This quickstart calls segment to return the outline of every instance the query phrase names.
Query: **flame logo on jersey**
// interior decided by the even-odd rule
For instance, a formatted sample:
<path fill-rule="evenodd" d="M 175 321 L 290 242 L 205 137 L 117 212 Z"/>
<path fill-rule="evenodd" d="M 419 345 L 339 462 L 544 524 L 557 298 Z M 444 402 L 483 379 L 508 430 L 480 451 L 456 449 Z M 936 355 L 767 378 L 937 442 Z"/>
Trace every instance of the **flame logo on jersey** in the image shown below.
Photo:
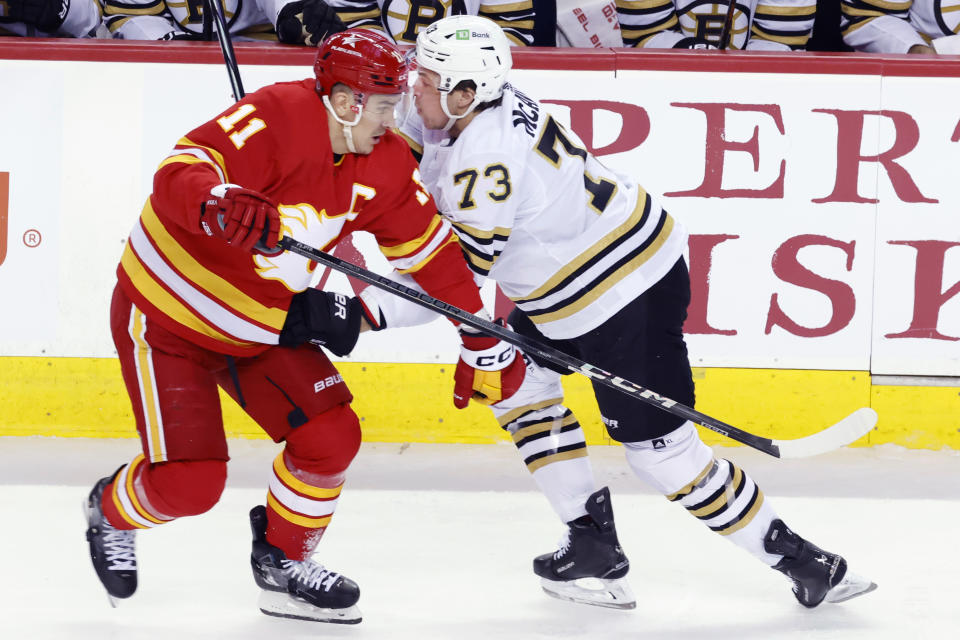
<path fill-rule="evenodd" d="M 307 202 L 294 205 L 279 205 L 278 209 L 281 219 L 281 231 L 284 236 L 288 236 L 317 247 L 324 248 L 338 237 L 346 220 L 346 215 L 329 217 L 324 210 L 318 211 Z M 283 251 L 275 255 L 254 255 L 257 274 L 264 279 L 278 280 L 293 292 L 300 292 L 308 287 L 317 264 L 313 261 L 292 252 Z"/>
<path fill-rule="evenodd" d="M 376 189 L 355 182 L 352 186 L 351 204 L 346 212 L 330 216 L 324 208 L 318 212 L 315 207 L 308 203 L 301 203 L 294 205 L 278 205 L 281 220 L 281 231 L 283 235 L 288 236 L 325 251 L 340 239 L 345 224 L 358 216 L 364 202 L 372 199 L 376 194 Z M 295 253 L 286 251 L 273 255 L 254 255 L 257 274 L 262 278 L 277 280 L 293 292 L 299 292 L 305 290 L 311 282 L 317 263 Z"/>

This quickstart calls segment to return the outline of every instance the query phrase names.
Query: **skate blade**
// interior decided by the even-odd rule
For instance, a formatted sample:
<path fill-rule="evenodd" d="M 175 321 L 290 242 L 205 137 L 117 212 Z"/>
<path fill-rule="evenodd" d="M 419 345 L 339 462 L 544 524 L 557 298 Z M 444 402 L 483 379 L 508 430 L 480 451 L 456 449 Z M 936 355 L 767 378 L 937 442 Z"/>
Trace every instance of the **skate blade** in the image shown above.
<path fill-rule="evenodd" d="M 302 620 L 340 624 L 359 624 L 362 620 L 362 614 L 356 605 L 342 609 L 324 608 L 316 607 L 304 601 L 295 598 L 284 592 L 262 591 L 258 603 L 261 612 L 271 616 Z"/>
<path fill-rule="evenodd" d="M 878 586 L 871 581 L 862 577 L 852 573 L 848 570 L 842 581 L 828 592 L 824 599 L 826 602 L 835 603 L 840 603 L 875 590 Z"/>
<path fill-rule="evenodd" d="M 625 578 L 615 579 L 583 578 L 570 581 L 554 581 L 541 577 L 541 586 L 545 593 L 559 599 L 589 605 L 618 609 L 636 609 L 636 599 L 628 583 Z"/>

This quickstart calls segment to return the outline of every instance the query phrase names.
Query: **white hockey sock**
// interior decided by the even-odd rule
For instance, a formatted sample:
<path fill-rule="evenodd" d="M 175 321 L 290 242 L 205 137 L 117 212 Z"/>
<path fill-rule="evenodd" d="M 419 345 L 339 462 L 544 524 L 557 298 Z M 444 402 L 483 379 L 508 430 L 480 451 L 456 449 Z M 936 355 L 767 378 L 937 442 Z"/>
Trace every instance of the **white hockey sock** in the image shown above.
<path fill-rule="evenodd" d="M 678 502 L 712 530 L 724 536 L 762 561 L 771 566 L 777 563 L 781 557 L 765 552 L 763 545 L 763 539 L 771 523 L 777 516 L 752 478 L 731 461 L 715 459 L 711 449 L 705 445 L 691 422 L 686 422 L 674 431 L 654 440 L 625 444 L 626 458 L 634 473 L 660 491 L 671 501 Z"/>
<path fill-rule="evenodd" d="M 525 412 L 506 425 L 523 460 L 538 486 L 562 521 L 566 523 L 586 514 L 585 501 L 596 489 L 591 463 L 588 457 L 584 434 L 573 413 L 561 404 L 553 404 L 544 408 Z"/>
<path fill-rule="evenodd" d="M 778 516 L 752 478 L 731 461 L 713 459 L 695 481 L 667 497 L 671 501 L 678 502 L 711 529 L 747 551 L 765 563 L 771 566 L 777 563 L 782 556 L 766 553 L 762 541 L 771 523 Z"/>
<path fill-rule="evenodd" d="M 564 523 L 570 522 L 586 514 L 585 504 L 587 499 L 596 489 L 591 463 L 587 456 L 568 460 L 561 460 L 546 464 L 533 473 L 533 477 L 541 492 L 546 496 L 554 510 Z"/>

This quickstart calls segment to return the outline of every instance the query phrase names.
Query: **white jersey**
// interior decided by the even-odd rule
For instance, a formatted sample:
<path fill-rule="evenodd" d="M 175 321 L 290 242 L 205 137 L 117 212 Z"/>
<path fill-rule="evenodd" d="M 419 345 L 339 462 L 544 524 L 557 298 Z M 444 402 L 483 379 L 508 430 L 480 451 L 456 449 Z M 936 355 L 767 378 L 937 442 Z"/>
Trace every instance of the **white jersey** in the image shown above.
<path fill-rule="evenodd" d="M 895 3 L 884 0 L 842 0 L 842 30 L 844 42 L 849 46 L 860 51 L 882 53 L 906 53 L 913 45 L 927 45 L 930 40 L 960 33 L 960 0 L 907 0 Z"/>
<path fill-rule="evenodd" d="M 582 142 L 553 118 L 539 104 L 508 84 L 504 90 L 501 106 L 479 112 L 456 139 L 441 131 L 425 130 L 415 113 L 400 128 L 415 150 L 422 153 L 421 176 L 443 215 L 452 222 L 469 265 L 476 273 L 496 280 L 503 292 L 521 308 L 547 337 L 558 339 L 573 338 L 597 327 L 663 277 L 682 255 L 688 234 L 632 179 L 608 169 L 584 149 Z"/>
<path fill-rule="evenodd" d="M 114 38 L 141 40 L 156 40 L 203 36 L 203 0 L 102 0 L 105 23 Z M 276 40 L 275 25 L 280 9 L 292 0 L 221 0 L 227 30 L 238 40 Z M 215 34 L 216 28 L 215 22 L 211 27 Z"/>
<path fill-rule="evenodd" d="M 533 0 L 326 0 L 327 4 L 334 8 L 343 22 L 349 27 L 358 27 L 375 29 L 401 44 L 415 44 L 418 33 L 428 25 L 444 17 L 457 14 L 478 15 L 492 20 L 500 26 L 513 46 L 533 44 L 534 20 Z"/>
<path fill-rule="evenodd" d="M 680 43 L 681 48 L 688 45 L 682 41 L 693 38 L 717 46 L 730 2 L 736 2 L 733 25 L 731 30 L 728 48 L 737 49 L 784 51 L 804 49 L 811 34 L 816 13 L 816 0 L 719 0 L 711 2 L 700 0 L 616 0 L 623 41 L 628 46 L 651 48 L 673 48 Z"/>

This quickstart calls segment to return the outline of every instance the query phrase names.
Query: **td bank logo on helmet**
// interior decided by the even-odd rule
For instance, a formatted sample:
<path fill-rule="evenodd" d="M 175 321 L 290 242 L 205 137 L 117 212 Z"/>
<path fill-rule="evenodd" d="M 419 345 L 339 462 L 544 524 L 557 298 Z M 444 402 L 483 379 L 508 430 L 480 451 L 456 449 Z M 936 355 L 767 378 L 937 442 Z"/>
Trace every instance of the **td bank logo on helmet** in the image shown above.
<path fill-rule="evenodd" d="M 485 33 L 473 32 L 467 29 L 456 30 L 456 35 L 455 36 L 457 40 L 469 40 L 472 38 L 490 38 L 489 34 Z"/>

